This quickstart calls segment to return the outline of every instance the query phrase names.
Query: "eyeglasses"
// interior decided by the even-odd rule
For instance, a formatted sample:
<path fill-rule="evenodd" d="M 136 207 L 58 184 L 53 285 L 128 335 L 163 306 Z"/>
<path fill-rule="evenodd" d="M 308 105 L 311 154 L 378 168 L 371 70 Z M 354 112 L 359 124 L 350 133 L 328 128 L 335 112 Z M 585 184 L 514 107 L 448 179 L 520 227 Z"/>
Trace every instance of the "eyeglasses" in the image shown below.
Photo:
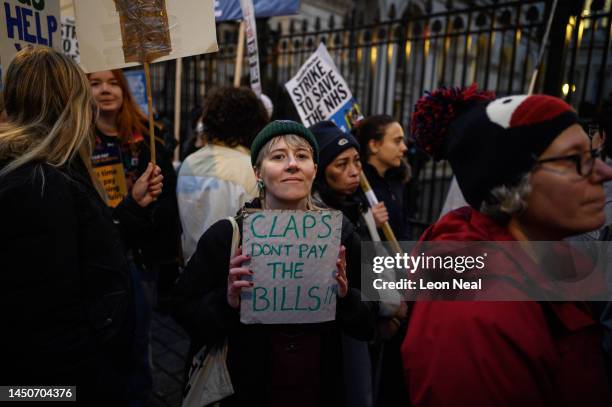
<path fill-rule="evenodd" d="M 595 160 L 603 158 L 603 149 L 599 147 L 584 152 L 570 155 L 553 157 L 542 159 L 537 161 L 537 164 L 542 164 L 561 161 L 572 161 L 575 165 L 576 173 L 583 177 L 587 177 L 591 175 L 595 165 Z M 558 168 L 546 168 L 561 173 L 568 172 Z"/>

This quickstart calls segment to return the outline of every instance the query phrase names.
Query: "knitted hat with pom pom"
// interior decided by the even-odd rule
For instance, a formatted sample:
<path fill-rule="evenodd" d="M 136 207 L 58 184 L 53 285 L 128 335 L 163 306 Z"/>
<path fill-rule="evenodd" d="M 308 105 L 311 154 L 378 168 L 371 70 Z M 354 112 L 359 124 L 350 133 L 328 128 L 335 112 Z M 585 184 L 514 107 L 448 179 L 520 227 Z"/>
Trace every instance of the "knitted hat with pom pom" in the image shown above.
<path fill-rule="evenodd" d="M 538 158 L 561 132 L 579 121 L 573 108 L 561 99 L 546 95 L 517 95 L 504 97 L 493 100 L 493 94 L 486 92 L 478 92 L 475 84 L 466 89 L 454 88 L 442 88 L 426 94 L 416 103 L 411 125 L 411 132 L 418 145 L 436 160 L 447 159 L 450 163 L 466 201 L 473 207 L 478 210 L 493 188 L 500 186 L 515 186 L 525 174 L 532 170 Z"/>

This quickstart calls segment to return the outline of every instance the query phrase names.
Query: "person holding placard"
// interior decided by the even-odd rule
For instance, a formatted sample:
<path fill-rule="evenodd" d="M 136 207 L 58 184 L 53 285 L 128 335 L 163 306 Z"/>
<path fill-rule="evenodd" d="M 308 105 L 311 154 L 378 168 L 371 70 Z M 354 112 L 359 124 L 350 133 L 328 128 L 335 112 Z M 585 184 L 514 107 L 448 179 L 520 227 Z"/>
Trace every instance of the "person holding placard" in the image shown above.
<path fill-rule="evenodd" d="M 332 121 L 322 121 L 309 128 L 315 136 L 320 147 L 319 171 L 315 180 L 315 199 L 321 201 L 322 205 L 341 210 L 352 223 L 363 241 L 379 241 L 380 237 L 377 230 L 389 217 L 383 201 L 373 208 L 369 208 L 367 200 L 360 186 L 360 173 L 362 168 L 359 151 L 361 146 L 352 135 L 342 132 Z M 396 297 L 386 299 L 380 303 L 377 321 L 377 341 L 372 342 L 370 348 L 375 380 L 371 378 L 370 383 L 358 386 L 362 392 L 373 386 L 371 398 L 373 405 L 386 406 L 392 400 L 400 405 L 408 401 L 405 389 L 399 349 L 403 335 L 404 329 L 400 329 L 406 317 L 406 304 L 401 302 L 398 293 Z M 345 349 L 349 349 L 356 354 L 362 354 L 362 359 L 368 357 L 360 351 L 360 343 L 345 339 Z M 363 372 L 352 370 L 352 376 L 358 381 Z M 362 395 L 360 400 L 356 400 L 351 404 L 362 403 L 367 396 Z"/>
<path fill-rule="evenodd" d="M 158 277 L 163 273 L 165 279 L 174 280 L 178 274 L 179 244 L 180 228 L 175 194 L 176 186 L 176 175 L 171 160 L 161 141 L 165 137 L 160 135 L 156 148 L 157 159 L 164 181 L 163 189 L 156 200 L 148 208 L 151 222 L 147 230 L 124 228 L 130 264 L 136 284 L 139 314 L 136 340 L 140 356 L 137 370 L 142 373 L 134 374 L 135 398 L 145 400 L 152 387 L 152 377 L 149 354 L 149 340 L 153 306 L 155 302 Z M 142 113 L 129 89 L 127 81 L 121 70 L 93 72 L 87 75 L 98 111 L 92 164 L 109 197 L 109 206 L 115 206 L 125 198 L 132 190 L 135 180 L 145 172 L 150 160 L 149 135 L 146 116 Z"/>
<path fill-rule="evenodd" d="M 390 116 L 386 115 L 373 115 L 359 122 L 354 129 L 354 133 L 361 147 L 361 157 L 363 164 L 363 171 L 379 201 L 384 203 L 389 217 L 388 221 L 398 241 L 409 240 L 409 213 L 406 183 L 409 179 L 410 169 L 404 159 L 407 148 L 405 141 L 404 132 L 399 122 Z M 380 231 L 381 236 L 385 235 Z"/>
<path fill-rule="evenodd" d="M 2 228 L 0 247 L 3 269 L 0 279 L 2 320 L 6 325 L 2 335 L 0 383 L 36 386 L 49 385 L 76 386 L 76 400 L 82 405 L 125 405 L 127 401 L 127 378 L 133 343 L 134 309 L 129 269 L 117 223 L 135 229 L 147 223 L 147 214 L 143 207 L 155 200 L 161 190 L 161 175 L 150 176 L 160 170 L 151 165 L 135 183 L 130 195 L 111 211 L 107 205 L 107 196 L 91 165 L 93 111 L 91 93 L 86 76 L 71 58 L 46 47 L 28 47 L 18 52 L 7 70 L 4 92 L 6 119 L 0 126 L 0 222 Z"/>
<path fill-rule="evenodd" d="M 240 322 L 241 290 L 254 285 L 248 278 L 254 274 L 245 263 L 249 258 L 241 249 L 229 256 L 233 233 L 230 220 L 221 220 L 211 226 L 200 239 L 197 249 L 178 282 L 175 294 L 174 317 L 192 337 L 191 356 L 204 344 L 211 346 L 221 344 L 226 340 L 228 345 L 227 362 L 235 394 L 224 400 L 222 406 L 284 406 L 343 405 L 341 332 L 346 332 L 361 340 L 369 340 L 374 336 L 376 305 L 360 301 L 359 283 L 360 256 L 359 239 L 347 219 L 342 222 L 340 254 L 336 262 L 337 298 L 335 320 L 321 323 L 275 324 L 244 324 Z M 300 124 L 290 121 L 274 121 L 260 132 L 251 145 L 251 159 L 260 190 L 260 197 L 246 205 L 236 219 L 240 226 L 248 209 L 309 211 L 317 209 L 312 202 L 311 189 L 317 169 L 319 147 L 311 132 Z"/>

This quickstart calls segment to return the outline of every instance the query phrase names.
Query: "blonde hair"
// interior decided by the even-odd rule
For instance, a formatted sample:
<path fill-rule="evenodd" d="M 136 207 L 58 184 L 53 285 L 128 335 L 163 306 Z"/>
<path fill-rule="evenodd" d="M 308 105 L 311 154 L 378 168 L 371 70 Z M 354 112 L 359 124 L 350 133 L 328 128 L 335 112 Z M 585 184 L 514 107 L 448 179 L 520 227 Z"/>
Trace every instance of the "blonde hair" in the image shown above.
<path fill-rule="evenodd" d="M 3 92 L 7 121 L 0 125 L 0 159 L 9 161 L 7 165 L 0 170 L 0 178 L 22 166 L 32 162 L 42 162 L 55 167 L 63 166 L 79 155 L 87 169 L 95 188 L 103 199 L 107 196 L 92 170 L 91 159 L 93 144 L 92 122 L 94 113 L 89 83 L 85 75 L 72 59 L 47 47 L 36 46 L 25 48 L 18 52 L 6 72 L 5 87 Z"/>
<path fill-rule="evenodd" d="M 273 147 L 283 139 L 289 148 L 293 150 L 304 149 L 308 150 L 312 156 L 314 153 L 312 146 L 302 137 L 292 134 L 288 134 L 277 136 L 269 140 L 260 150 L 257 157 L 254 168 L 262 173 L 261 165 L 263 161 L 271 152 Z M 312 186 L 306 199 L 307 199 L 306 205 L 308 210 L 316 210 L 321 209 L 314 205 L 312 197 Z M 259 197 L 263 204 L 265 201 L 265 188 L 259 188 L 260 195 Z"/>

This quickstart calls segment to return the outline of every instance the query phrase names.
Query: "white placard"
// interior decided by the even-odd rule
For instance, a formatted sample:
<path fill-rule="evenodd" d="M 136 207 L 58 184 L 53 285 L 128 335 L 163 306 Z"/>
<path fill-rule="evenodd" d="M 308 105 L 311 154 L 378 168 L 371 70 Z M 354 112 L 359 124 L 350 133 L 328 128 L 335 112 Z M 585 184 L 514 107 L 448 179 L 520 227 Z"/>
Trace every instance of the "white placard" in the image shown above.
<path fill-rule="evenodd" d="M 61 33 L 62 49 L 63 53 L 69 56 L 77 63 L 81 62 L 80 61 L 77 38 L 76 37 L 76 26 L 74 18 L 66 16 L 61 16 Z"/>
<path fill-rule="evenodd" d="M 33 0 L 29 1 L 9 0 L 3 0 L 0 9 L 0 63 L 7 69 L 14 56 L 20 49 L 29 44 L 49 46 L 57 50 L 61 50 L 60 21 L 60 13 L 59 0 Z"/>
<path fill-rule="evenodd" d="M 351 116 L 359 113 L 356 103 L 346 82 L 337 69 L 324 44 L 322 42 L 315 52 L 305 62 L 294 77 L 285 85 L 304 125 L 309 126 L 323 120 L 332 120 L 342 130 L 347 132 L 350 128 L 349 124 Z"/>
<path fill-rule="evenodd" d="M 135 63 L 125 63 L 123 53 L 120 20 L 113 0 L 79 0 L 74 3 L 78 36 L 81 65 L 85 72 L 92 72 L 139 65 Z M 214 52 L 218 51 L 214 15 L 213 0 L 166 0 L 166 6 L 170 31 L 172 50 L 170 54 L 154 61 L 156 62 L 194 55 Z"/>
<path fill-rule="evenodd" d="M 257 33 L 255 16 L 255 12 L 253 4 L 253 0 L 240 0 L 240 3 L 246 27 L 246 38 L 250 72 L 250 86 L 254 93 L 259 97 L 262 93 L 260 77 L 260 73 L 258 52 Z"/>
<path fill-rule="evenodd" d="M 241 322 L 248 324 L 311 323 L 335 320 L 337 284 L 335 277 L 337 270 L 336 266 L 341 238 L 342 213 L 338 211 L 261 211 L 246 216 L 243 225 L 243 250 L 252 257 L 248 266 L 253 272 L 252 280 L 254 284 L 253 288 L 242 289 L 240 317 Z"/>

